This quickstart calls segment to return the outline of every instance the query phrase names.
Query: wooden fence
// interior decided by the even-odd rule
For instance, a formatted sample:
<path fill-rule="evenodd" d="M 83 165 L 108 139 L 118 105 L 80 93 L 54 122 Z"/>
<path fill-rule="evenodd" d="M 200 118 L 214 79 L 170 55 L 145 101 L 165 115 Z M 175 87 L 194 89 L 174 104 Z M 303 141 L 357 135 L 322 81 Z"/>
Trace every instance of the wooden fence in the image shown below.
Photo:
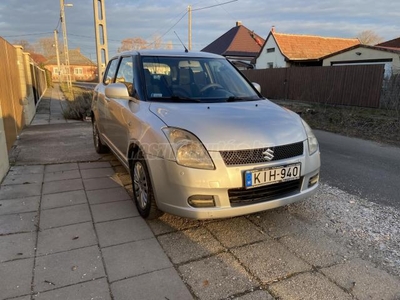
<path fill-rule="evenodd" d="M 30 58 L 28 53 L 24 53 L 21 47 L 15 47 L 0 37 L 0 103 L 1 109 L 0 122 L 3 122 L 4 128 L 7 151 L 10 150 L 13 144 L 25 125 L 30 122 L 34 115 L 35 105 L 44 93 L 47 87 L 46 82 L 46 72 L 34 64 Z"/>
<path fill-rule="evenodd" d="M 262 94 L 266 97 L 272 99 L 286 99 L 330 104 L 354 106 L 378 108 L 383 81 L 384 69 L 384 65 L 358 65 L 354 66 L 316 67 L 299 67 L 255 70 L 246 70 L 241 72 L 251 81 L 261 84 Z"/>

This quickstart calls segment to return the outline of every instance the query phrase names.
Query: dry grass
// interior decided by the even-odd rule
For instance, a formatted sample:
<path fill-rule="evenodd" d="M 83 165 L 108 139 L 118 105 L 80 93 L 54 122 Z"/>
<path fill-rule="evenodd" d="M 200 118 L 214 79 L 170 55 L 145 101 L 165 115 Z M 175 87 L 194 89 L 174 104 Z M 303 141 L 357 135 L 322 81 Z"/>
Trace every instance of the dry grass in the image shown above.
<path fill-rule="evenodd" d="M 356 137 L 386 143 L 400 145 L 400 116 L 397 109 L 375 109 L 355 107 L 351 107 L 335 106 L 317 103 L 306 103 L 287 100 L 283 101 L 279 100 L 274 101 L 274 102 L 299 114 L 312 128 L 324 130 L 341 134 L 348 136 Z"/>
<path fill-rule="evenodd" d="M 69 91 L 66 85 L 64 83 L 60 86 L 65 96 L 67 101 L 66 100 L 67 105 L 63 113 L 64 118 L 68 119 L 79 120 L 83 120 L 91 115 L 91 107 L 93 92 L 81 88 L 73 87 L 71 91 Z"/>

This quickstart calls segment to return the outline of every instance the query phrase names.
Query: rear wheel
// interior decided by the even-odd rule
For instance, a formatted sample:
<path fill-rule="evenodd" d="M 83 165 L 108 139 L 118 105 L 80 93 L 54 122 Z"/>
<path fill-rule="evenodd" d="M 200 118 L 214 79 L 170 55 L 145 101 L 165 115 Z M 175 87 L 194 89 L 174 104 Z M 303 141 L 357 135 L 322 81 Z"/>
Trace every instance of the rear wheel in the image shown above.
<path fill-rule="evenodd" d="M 108 146 L 102 143 L 100 138 L 99 133 L 97 126 L 96 120 L 93 120 L 92 124 L 93 134 L 93 138 L 95 149 L 97 153 L 101 154 L 109 152 L 109 150 Z"/>
<path fill-rule="evenodd" d="M 154 219 L 160 217 L 164 213 L 158 209 L 155 199 L 146 163 L 142 153 L 139 150 L 136 154 L 132 163 L 131 171 L 131 175 L 133 188 L 133 195 L 135 203 L 139 213 L 143 218 L 150 219 Z"/>

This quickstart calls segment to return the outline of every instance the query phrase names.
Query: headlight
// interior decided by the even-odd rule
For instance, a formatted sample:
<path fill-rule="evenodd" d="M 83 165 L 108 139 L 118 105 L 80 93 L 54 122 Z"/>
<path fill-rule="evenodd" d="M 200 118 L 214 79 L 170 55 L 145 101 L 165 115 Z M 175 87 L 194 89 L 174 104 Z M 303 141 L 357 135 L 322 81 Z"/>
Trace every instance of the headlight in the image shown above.
<path fill-rule="evenodd" d="M 215 167 L 208 153 L 208 152 L 198 138 L 191 133 L 187 131 L 181 129 L 173 128 L 164 128 L 163 131 L 171 145 L 175 155 L 177 163 L 183 166 L 202 169 L 214 169 Z"/>
<path fill-rule="evenodd" d="M 311 155 L 317 151 L 318 149 L 318 143 L 317 139 L 309 125 L 303 120 L 302 121 L 303 125 L 306 131 L 308 141 L 309 153 Z"/>

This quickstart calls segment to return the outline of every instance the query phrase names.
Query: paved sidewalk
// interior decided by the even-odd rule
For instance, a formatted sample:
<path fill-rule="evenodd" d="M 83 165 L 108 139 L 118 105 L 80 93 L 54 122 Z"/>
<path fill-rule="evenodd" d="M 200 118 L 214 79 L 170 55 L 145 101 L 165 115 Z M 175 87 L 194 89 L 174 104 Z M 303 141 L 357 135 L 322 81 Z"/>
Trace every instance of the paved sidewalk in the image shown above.
<path fill-rule="evenodd" d="M 61 94 L 57 87 L 47 91 L 38 108 L 38 112 L 30 127 L 24 129 L 15 151 L 15 162 L 0 186 L 0 299 L 28 300 L 33 299 L 64 300 L 115 299 L 192 299 L 191 295 L 146 223 L 139 215 L 124 185 L 131 185 L 127 174 L 120 176 L 115 172 L 122 168 L 112 155 L 101 156 L 95 153 L 91 133 L 91 124 L 86 122 L 68 122 L 63 119 Z"/>

